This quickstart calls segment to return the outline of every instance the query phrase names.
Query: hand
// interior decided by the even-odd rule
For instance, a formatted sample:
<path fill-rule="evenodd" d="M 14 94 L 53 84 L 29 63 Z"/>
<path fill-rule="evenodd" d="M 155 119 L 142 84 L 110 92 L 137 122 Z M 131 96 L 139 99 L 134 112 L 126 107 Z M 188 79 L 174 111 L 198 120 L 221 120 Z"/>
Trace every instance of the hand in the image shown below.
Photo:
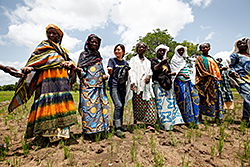
<path fill-rule="evenodd" d="M 82 72 L 84 70 L 82 68 L 78 67 L 75 68 L 76 72 Z"/>
<path fill-rule="evenodd" d="M 23 73 L 19 73 L 18 70 L 13 67 L 11 67 L 7 66 L 6 68 L 5 66 L 5 72 L 6 72 L 13 76 L 19 78 L 21 78 L 25 75 Z"/>
<path fill-rule="evenodd" d="M 176 72 L 171 72 L 173 73 L 168 74 L 172 76 L 176 75 Z"/>
<path fill-rule="evenodd" d="M 236 78 L 240 78 L 240 75 L 236 72 L 234 72 L 234 75 Z"/>
<path fill-rule="evenodd" d="M 184 78 L 189 79 L 190 77 L 185 74 L 183 74 Z"/>
<path fill-rule="evenodd" d="M 24 67 L 20 70 L 24 73 L 27 74 L 34 70 L 34 68 L 32 67 Z"/>
<path fill-rule="evenodd" d="M 130 85 L 131 90 L 134 91 L 135 91 L 135 86 L 134 88 L 135 84 L 136 83 L 134 83 Z"/>
<path fill-rule="evenodd" d="M 107 80 L 108 79 L 108 75 L 103 75 L 103 80 Z"/>
<path fill-rule="evenodd" d="M 151 76 L 148 75 L 144 80 L 145 80 L 145 84 L 148 84 L 150 81 Z"/>
<path fill-rule="evenodd" d="M 163 65 L 167 63 L 168 59 L 169 58 L 166 58 L 162 60 L 161 63 Z"/>
<path fill-rule="evenodd" d="M 66 62 L 62 62 L 60 65 L 63 67 L 70 68 L 74 68 L 72 69 L 76 68 L 73 63 L 69 61 L 64 61 Z"/>
<path fill-rule="evenodd" d="M 223 67 L 222 70 L 227 70 L 229 68 L 227 67 Z"/>
<path fill-rule="evenodd" d="M 112 75 L 113 69 L 114 68 L 109 67 L 107 68 L 109 75 Z"/>

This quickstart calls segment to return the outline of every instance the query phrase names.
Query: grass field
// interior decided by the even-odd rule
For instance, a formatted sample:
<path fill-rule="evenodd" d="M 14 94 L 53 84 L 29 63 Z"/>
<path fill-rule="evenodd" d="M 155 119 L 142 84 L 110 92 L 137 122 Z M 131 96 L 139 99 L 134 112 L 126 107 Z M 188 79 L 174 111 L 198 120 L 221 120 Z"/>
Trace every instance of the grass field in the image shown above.
<path fill-rule="evenodd" d="M 0 102 L 8 100 L 10 101 L 14 93 L 14 91 L 0 91 Z"/>

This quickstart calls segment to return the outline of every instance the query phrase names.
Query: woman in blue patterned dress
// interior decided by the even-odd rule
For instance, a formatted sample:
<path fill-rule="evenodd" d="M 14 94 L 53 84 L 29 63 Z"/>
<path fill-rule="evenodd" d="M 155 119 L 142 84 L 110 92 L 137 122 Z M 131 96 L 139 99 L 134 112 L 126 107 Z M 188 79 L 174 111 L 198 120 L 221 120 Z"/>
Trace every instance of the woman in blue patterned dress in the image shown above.
<path fill-rule="evenodd" d="M 186 62 L 183 57 L 187 57 L 187 48 L 181 45 L 178 45 L 175 49 L 175 54 L 172 59 L 170 64 L 172 72 L 176 72 L 176 76 L 172 77 L 173 81 L 174 87 L 177 103 L 181 112 L 183 118 L 185 123 L 190 123 L 195 122 L 193 123 L 199 124 L 198 118 L 199 110 L 199 97 L 198 93 L 193 84 L 191 81 L 190 76 Z"/>
<path fill-rule="evenodd" d="M 243 105 L 243 115 L 242 120 L 247 122 L 248 123 L 249 122 L 250 112 L 250 39 L 246 37 L 239 39 L 235 42 L 234 49 L 234 50 L 230 57 L 230 66 L 229 75 L 234 83 L 237 90 L 244 100 Z"/>
<path fill-rule="evenodd" d="M 105 73 L 102 62 L 102 58 L 98 50 L 101 43 L 101 39 L 97 36 L 93 34 L 89 35 L 84 47 L 84 51 L 80 55 L 78 63 L 78 67 L 82 70 L 78 74 L 80 81 L 80 99 L 79 106 L 78 110 L 81 115 L 82 119 L 83 131 L 86 134 L 91 134 L 103 131 L 107 131 L 109 129 L 108 122 L 108 100 L 105 89 L 105 84 L 104 80 L 108 78 L 108 77 Z"/>
<path fill-rule="evenodd" d="M 169 49 L 170 48 L 162 44 L 157 47 L 156 48 L 157 57 L 152 59 L 151 62 L 151 68 L 153 72 L 153 83 L 154 81 L 153 87 L 156 100 L 156 105 L 159 122 L 160 126 L 166 130 L 172 130 L 174 125 L 183 123 L 183 121 L 179 108 L 177 104 L 172 85 L 171 78 L 172 75 L 175 75 L 175 73 L 171 73 L 171 71 L 170 67 L 168 63 L 168 58 L 163 58 L 167 56 L 166 55 L 166 54 Z"/>

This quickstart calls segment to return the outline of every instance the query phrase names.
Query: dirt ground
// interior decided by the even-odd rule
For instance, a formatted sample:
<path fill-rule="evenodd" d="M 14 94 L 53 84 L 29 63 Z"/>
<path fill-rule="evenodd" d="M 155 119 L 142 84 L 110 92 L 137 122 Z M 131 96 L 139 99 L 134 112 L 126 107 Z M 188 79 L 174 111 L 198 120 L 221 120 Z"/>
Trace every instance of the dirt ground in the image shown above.
<path fill-rule="evenodd" d="M 198 125 L 198 128 L 188 128 L 185 124 L 175 126 L 173 131 L 166 131 L 162 130 L 156 126 L 156 132 L 147 131 L 143 125 L 139 125 L 133 129 L 129 126 L 133 120 L 132 115 L 131 106 L 127 108 L 124 117 L 124 123 L 128 129 L 125 133 L 125 138 L 119 138 L 112 133 L 100 134 L 92 136 L 92 140 L 87 140 L 87 136 L 82 135 L 81 123 L 81 118 L 78 114 L 78 124 L 71 127 L 72 134 L 70 139 L 66 140 L 62 140 L 54 143 L 50 143 L 40 138 L 35 138 L 25 141 L 23 139 L 30 107 L 29 105 L 21 107 L 16 111 L 11 114 L 6 113 L 8 102 L 1 102 L 0 105 L 1 114 L 0 119 L 0 144 L 6 143 L 8 149 L 1 149 L 0 166 L 58 166 L 62 167 L 71 166 L 101 166 L 105 167 L 109 166 L 120 167 L 126 166 L 129 167 L 140 166 L 144 167 L 159 166 L 197 166 L 201 167 L 220 166 L 250 166 L 249 128 L 245 123 L 241 122 L 242 110 L 242 100 L 235 101 L 235 110 L 227 111 L 224 115 L 224 123 L 217 125 L 213 119 L 203 117 L 204 121 Z M 110 106 L 112 112 L 113 106 Z"/>

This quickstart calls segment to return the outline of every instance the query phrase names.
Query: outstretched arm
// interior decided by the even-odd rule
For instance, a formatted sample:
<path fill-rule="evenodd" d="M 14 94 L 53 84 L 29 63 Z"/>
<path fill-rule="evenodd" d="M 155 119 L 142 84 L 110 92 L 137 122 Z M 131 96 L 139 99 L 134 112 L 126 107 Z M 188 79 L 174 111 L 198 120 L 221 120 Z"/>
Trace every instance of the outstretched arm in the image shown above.
<path fill-rule="evenodd" d="M 0 64 L 0 69 L 7 73 L 8 73 L 13 76 L 16 77 L 20 78 L 23 77 L 23 74 L 18 72 L 18 70 L 13 67 L 5 66 L 4 66 Z"/>

